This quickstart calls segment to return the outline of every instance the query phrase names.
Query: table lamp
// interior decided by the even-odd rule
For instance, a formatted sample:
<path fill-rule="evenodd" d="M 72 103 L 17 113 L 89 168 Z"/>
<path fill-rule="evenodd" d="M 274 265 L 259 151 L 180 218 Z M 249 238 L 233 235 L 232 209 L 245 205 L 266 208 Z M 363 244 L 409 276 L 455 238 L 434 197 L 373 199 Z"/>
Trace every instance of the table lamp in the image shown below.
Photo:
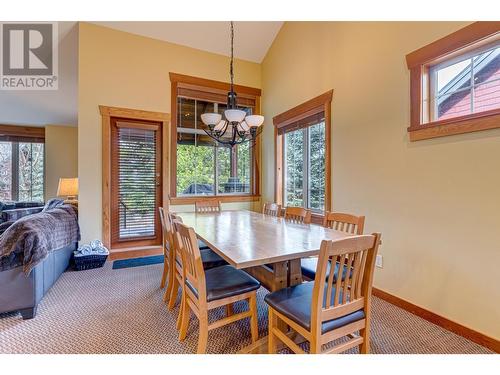
<path fill-rule="evenodd" d="M 57 193 L 57 196 L 63 197 L 66 196 L 65 204 L 66 203 L 78 205 L 78 200 L 75 198 L 78 194 L 78 178 L 60 178 L 59 181 Z"/>

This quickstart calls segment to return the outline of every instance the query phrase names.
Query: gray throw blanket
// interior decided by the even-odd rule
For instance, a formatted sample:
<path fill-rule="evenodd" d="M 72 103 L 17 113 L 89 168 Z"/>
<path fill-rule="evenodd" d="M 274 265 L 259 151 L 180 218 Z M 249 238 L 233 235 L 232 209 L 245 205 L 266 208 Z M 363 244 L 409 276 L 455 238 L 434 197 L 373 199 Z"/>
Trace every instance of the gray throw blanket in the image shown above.
<path fill-rule="evenodd" d="M 21 218 L 8 228 L 0 237 L 0 271 L 11 269 L 22 265 L 26 276 L 30 273 L 33 268 L 47 257 L 51 251 L 65 247 L 80 240 L 80 232 L 77 215 L 77 208 L 71 205 L 62 205 L 55 208 Z"/>

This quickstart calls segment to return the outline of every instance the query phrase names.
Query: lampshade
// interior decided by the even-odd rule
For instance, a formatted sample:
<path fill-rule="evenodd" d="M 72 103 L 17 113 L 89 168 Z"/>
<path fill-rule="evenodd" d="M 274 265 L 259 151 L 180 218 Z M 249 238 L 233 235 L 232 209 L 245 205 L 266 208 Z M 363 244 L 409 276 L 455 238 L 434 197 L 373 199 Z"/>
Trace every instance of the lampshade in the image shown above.
<path fill-rule="evenodd" d="M 224 115 L 225 113 L 225 118 L 230 122 L 238 122 L 238 123 L 242 122 L 246 115 L 246 112 L 242 110 L 234 109 L 227 109 L 229 110 L 225 110 Z"/>
<path fill-rule="evenodd" d="M 215 125 L 219 123 L 220 122 L 222 117 L 221 114 L 215 113 L 205 113 L 201 114 L 201 119 L 205 125 Z"/>
<path fill-rule="evenodd" d="M 58 196 L 69 196 L 73 197 L 78 195 L 78 178 L 60 178 L 57 193 Z"/>
<path fill-rule="evenodd" d="M 241 123 L 237 125 L 238 130 L 241 132 L 249 131 L 250 129 L 250 128 L 247 123 L 248 122 L 245 121 L 241 122 Z"/>
<path fill-rule="evenodd" d="M 250 127 L 258 127 L 262 125 L 264 121 L 264 116 L 258 115 L 250 115 L 245 118 L 245 120 Z"/>
<path fill-rule="evenodd" d="M 220 120 L 220 121 L 214 128 L 215 131 L 222 131 L 224 128 L 226 124 L 226 121 L 224 120 Z"/>

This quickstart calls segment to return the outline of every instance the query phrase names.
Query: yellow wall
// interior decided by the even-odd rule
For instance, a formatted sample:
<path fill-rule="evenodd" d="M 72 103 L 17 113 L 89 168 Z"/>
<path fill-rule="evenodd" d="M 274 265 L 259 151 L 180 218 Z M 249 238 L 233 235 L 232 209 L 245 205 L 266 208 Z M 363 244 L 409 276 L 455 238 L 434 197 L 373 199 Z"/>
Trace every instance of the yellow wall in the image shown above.
<path fill-rule="evenodd" d="M 169 72 L 173 72 L 228 82 L 229 62 L 227 57 L 165 42 L 126 33 L 86 23 L 79 23 L 79 110 L 78 121 L 80 194 L 79 199 L 79 216 L 82 233 L 82 241 L 88 241 L 95 238 L 101 238 L 102 231 L 101 176 L 101 122 L 98 105 L 114 106 L 170 113 L 170 89 Z M 238 84 L 260 88 L 261 84 L 260 68 L 259 64 L 235 60 L 235 80 Z M 251 208 L 252 204 L 240 204 L 240 208 Z"/>
<path fill-rule="evenodd" d="M 409 76 L 405 61 L 406 54 L 462 27 L 466 23 L 358 23 L 348 22 L 306 23 L 286 22 L 262 64 L 263 112 L 266 117 L 263 151 L 264 168 L 263 173 L 263 199 L 273 200 L 274 181 L 272 116 L 333 88 L 332 118 L 332 185 L 334 210 L 366 214 L 366 232 L 382 231 L 383 244 L 380 251 L 384 258 L 384 268 L 376 271 L 375 286 L 471 328 L 500 339 L 500 202 L 500 129 L 413 143 L 408 142 L 406 128 L 409 124 Z"/>
<path fill-rule="evenodd" d="M 47 125 L 45 129 L 45 200 L 56 197 L 57 193 L 59 178 L 64 177 L 78 177 L 78 127 L 54 125 Z"/>

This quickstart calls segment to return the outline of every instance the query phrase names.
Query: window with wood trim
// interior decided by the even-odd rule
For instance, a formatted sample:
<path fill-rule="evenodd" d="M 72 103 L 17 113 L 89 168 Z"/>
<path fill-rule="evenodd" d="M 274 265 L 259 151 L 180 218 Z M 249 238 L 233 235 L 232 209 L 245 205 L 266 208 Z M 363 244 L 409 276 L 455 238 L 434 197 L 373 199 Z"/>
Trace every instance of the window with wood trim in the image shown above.
<path fill-rule="evenodd" d="M 325 211 L 331 209 L 330 152 L 330 127 L 332 90 L 273 118 L 275 129 L 276 153 L 276 201 L 285 206 L 297 206 L 307 208 L 320 215 Z"/>
<path fill-rule="evenodd" d="M 205 131 L 206 126 L 201 120 L 201 114 L 207 112 L 214 112 L 223 113 L 226 108 L 228 84 L 221 82 L 213 81 L 171 73 L 172 93 L 171 172 L 170 195 L 173 202 L 187 203 L 202 196 L 218 196 L 226 200 L 238 201 L 240 197 L 252 197 L 258 195 L 257 158 L 256 145 L 248 143 L 237 145 L 232 148 L 218 143 L 208 136 Z M 260 90 L 239 86 L 235 87 L 238 97 L 238 107 L 244 110 L 249 114 L 259 114 Z"/>
<path fill-rule="evenodd" d="M 45 161 L 44 152 L 45 132 L 45 128 L 29 127 L 22 127 L 6 125 L 0 125 L 0 201 L 44 201 L 44 166 Z"/>
<path fill-rule="evenodd" d="M 410 113 L 411 123 L 408 129 L 411 141 L 464 133 L 500 127 L 500 22 L 477 22 L 405 56 L 410 70 Z"/>

